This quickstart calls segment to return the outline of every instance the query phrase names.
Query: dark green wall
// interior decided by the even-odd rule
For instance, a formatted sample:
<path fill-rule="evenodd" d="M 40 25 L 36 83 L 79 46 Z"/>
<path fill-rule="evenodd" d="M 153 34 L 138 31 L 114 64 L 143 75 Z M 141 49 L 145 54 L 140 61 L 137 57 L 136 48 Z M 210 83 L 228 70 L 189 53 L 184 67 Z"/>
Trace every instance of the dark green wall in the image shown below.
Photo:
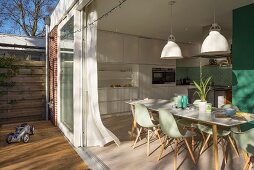
<path fill-rule="evenodd" d="M 232 48 L 233 58 L 233 70 L 232 81 L 233 87 L 233 103 L 239 107 L 241 111 L 254 113 L 254 4 L 249 5 L 233 10 L 233 44 Z"/>

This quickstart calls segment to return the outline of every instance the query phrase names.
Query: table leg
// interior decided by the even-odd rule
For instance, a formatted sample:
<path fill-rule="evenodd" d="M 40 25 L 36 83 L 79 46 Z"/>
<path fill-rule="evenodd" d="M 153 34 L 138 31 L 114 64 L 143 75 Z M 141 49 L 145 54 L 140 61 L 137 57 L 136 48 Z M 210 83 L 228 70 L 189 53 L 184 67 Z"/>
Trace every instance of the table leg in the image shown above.
<path fill-rule="evenodd" d="M 134 139 L 133 135 L 134 137 L 134 130 L 137 128 L 136 123 L 135 116 L 134 105 L 131 105 L 131 109 L 133 116 L 133 121 L 131 129 L 131 134 L 130 139 L 133 140 Z M 137 131 L 138 131 L 138 130 L 137 129 Z"/>
<path fill-rule="evenodd" d="M 218 150 L 218 146 L 217 131 L 217 125 L 215 124 L 212 125 L 213 135 L 213 145 L 214 159 L 214 168 L 215 170 L 219 170 L 219 163 Z"/>
<path fill-rule="evenodd" d="M 135 124 L 135 120 L 133 120 L 131 130 L 130 140 L 133 140 L 134 138 L 134 131 L 136 127 Z"/>

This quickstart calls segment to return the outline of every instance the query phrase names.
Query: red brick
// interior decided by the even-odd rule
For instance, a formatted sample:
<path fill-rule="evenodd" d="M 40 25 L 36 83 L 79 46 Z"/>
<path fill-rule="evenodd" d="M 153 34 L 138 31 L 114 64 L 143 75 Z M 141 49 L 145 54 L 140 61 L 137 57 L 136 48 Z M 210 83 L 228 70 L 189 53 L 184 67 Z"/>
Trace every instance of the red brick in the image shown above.
<path fill-rule="evenodd" d="M 58 51 L 57 42 L 57 32 L 58 28 L 56 25 L 52 30 L 49 35 L 49 70 L 50 68 L 49 74 L 50 92 L 50 100 L 52 104 L 52 108 L 50 110 L 50 119 L 52 123 L 56 126 L 57 126 L 57 113 L 58 115 L 57 106 L 57 84 L 57 49 Z"/>

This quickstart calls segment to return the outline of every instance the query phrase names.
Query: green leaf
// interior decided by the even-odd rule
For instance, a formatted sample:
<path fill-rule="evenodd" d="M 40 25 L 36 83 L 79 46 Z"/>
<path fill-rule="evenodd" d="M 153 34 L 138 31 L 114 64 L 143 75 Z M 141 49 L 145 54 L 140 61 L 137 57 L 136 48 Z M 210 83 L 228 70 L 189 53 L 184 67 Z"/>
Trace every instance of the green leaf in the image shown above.
<path fill-rule="evenodd" d="M 204 81 L 203 82 L 203 77 L 201 77 L 200 84 L 200 85 L 194 81 L 193 80 L 195 87 L 196 85 L 197 90 L 196 92 L 199 96 L 202 101 L 205 101 L 208 93 L 211 89 L 211 87 L 209 85 L 210 80 L 211 82 L 212 76 L 211 76 L 209 77 Z"/>

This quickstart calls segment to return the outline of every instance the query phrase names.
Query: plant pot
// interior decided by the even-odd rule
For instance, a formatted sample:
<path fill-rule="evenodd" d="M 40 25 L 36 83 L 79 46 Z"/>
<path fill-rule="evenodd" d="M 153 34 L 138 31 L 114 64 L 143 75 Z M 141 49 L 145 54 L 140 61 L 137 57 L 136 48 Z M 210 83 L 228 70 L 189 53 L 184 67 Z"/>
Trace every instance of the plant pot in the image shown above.
<path fill-rule="evenodd" d="M 207 101 L 200 101 L 199 104 L 199 113 L 205 113 L 206 111 Z"/>

